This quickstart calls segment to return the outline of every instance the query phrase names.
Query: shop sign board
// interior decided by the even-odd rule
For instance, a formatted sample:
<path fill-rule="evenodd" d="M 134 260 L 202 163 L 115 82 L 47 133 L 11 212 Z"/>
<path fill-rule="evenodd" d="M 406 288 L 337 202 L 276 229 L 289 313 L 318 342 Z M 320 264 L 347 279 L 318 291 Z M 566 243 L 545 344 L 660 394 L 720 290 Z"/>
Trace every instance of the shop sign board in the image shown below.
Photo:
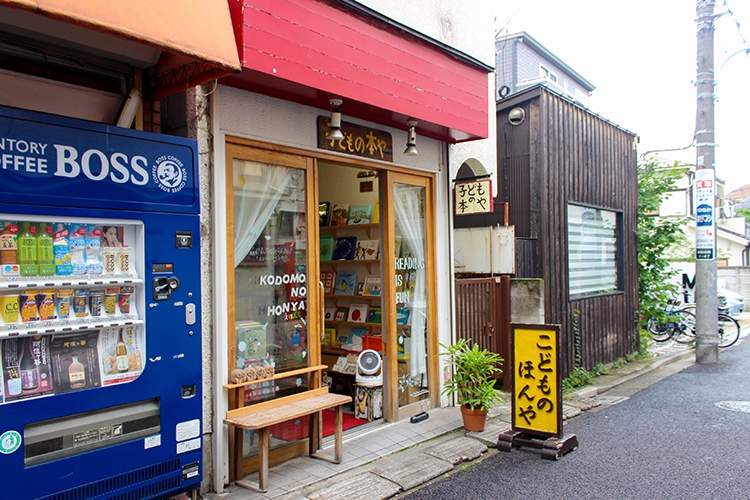
<path fill-rule="evenodd" d="M 332 140 L 327 137 L 330 127 L 330 118 L 325 116 L 319 116 L 317 120 L 317 127 L 318 147 L 321 149 L 359 156 L 370 159 L 393 162 L 393 143 L 391 133 L 343 121 L 341 123 L 341 131 L 344 138 L 339 140 Z"/>
<path fill-rule="evenodd" d="M 715 256 L 715 173 L 714 169 L 696 169 L 695 186 L 696 226 L 696 260 L 713 260 Z"/>
<path fill-rule="evenodd" d="M 491 179 L 475 179 L 467 182 L 456 182 L 454 186 L 455 197 L 455 201 L 454 205 L 455 215 L 467 215 L 492 212 L 494 208 L 493 204 Z"/>
<path fill-rule="evenodd" d="M 502 451 L 513 451 L 520 447 L 530 447 L 539 449 L 541 459 L 558 460 L 567 453 L 579 448 L 576 434 L 563 435 L 562 418 L 562 379 L 560 369 L 560 325 L 539 325 L 511 324 L 511 359 L 509 365 L 513 368 L 512 381 L 512 408 L 511 429 L 502 433 L 498 437 L 497 448 Z"/>
<path fill-rule="evenodd" d="M 512 325 L 512 361 L 514 366 L 512 397 L 512 430 L 548 437 L 562 437 L 562 389 L 559 357 L 559 325 Z"/>

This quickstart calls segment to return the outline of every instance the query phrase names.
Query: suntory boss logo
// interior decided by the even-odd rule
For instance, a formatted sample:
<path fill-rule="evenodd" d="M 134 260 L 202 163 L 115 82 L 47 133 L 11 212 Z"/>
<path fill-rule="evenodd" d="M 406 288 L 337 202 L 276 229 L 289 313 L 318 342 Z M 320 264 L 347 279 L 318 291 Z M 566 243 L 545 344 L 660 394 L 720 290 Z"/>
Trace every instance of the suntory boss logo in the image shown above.
<path fill-rule="evenodd" d="M 81 153 L 73 146 L 54 144 L 48 149 L 49 144 L 0 137 L 0 170 L 22 172 L 29 174 L 47 175 L 51 174 L 57 177 L 76 178 L 82 175 L 93 181 L 109 181 L 120 184 L 131 183 L 140 187 L 149 183 L 149 161 L 145 156 L 137 155 L 129 156 L 121 151 L 108 154 L 96 149 L 89 149 Z M 164 155 L 157 158 L 151 166 L 151 177 L 156 186 L 168 193 L 177 193 L 185 187 L 187 180 L 187 171 L 179 159 L 170 155 Z M 54 166 L 49 163 L 47 153 L 54 149 Z"/>

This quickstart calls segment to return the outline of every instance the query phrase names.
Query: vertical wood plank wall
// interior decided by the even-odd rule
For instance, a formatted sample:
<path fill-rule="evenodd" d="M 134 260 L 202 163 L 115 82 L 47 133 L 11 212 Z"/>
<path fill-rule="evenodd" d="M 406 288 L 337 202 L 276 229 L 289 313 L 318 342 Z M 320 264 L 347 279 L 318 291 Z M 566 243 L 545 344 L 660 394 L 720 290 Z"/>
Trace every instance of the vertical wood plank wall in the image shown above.
<path fill-rule="evenodd" d="M 520 94 L 506 103 L 498 102 L 498 169 L 499 195 L 510 203 L 510 224 L 516 225 L 517 245 L 516 278 L 544 278 L 546 323 L 561 325 L 563 374 L 567 375 L 575 367 L 576 343 L 573 321 L 574 313 L 579 312 L 581 363 L 585 368 L 612 361 L 633 351 L 637 333 L 636 313 L 638 296 L 636 243 L 637 175 L 637 152 L 634 148 L 634 135 L 546 89 L 540 87 Z M 622 213 L 621 256 L 623 273 L 619 276 L 622 292 L 570 301 L 568 290 L 567 203 L 579 203 Z M 515 105 L 526 109 L 526 120 L 519 126 L 508 125 L 507 114 Z"/>

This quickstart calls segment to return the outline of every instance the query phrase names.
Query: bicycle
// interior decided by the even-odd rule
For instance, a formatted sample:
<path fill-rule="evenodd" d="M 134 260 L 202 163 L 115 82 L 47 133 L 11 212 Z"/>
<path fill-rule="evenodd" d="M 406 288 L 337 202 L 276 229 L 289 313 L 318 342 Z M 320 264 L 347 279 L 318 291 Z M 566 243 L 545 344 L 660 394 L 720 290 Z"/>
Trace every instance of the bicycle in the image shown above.
<path fill-rule="evenodd" d="M 718 330 L 719 342 L 718 346 L 721 348 L 729 347 L 735 344 L 739 338 L 741 328 L 737 320 L 732 317 L 728 314 L 721 312 L 718 315 Z M 680 332 L 672 337 L 677 343 L 690 343 L 695 341 L 695 327 L 694 323 L 692 327 Z M 694 315 L 686 310 L 683 311 L 694 317 Z"/>
<path fill-rule="evenodd" d="M 647 331 L 651 334 L 652 339 L 657 342 L 664 342 L 676 336 L 681 336 L 687 332 L 694 331 L 695 321 L 694 313 L 677 307 L 681 302 L 669 300 L 667 304 L 665 311 L 667 315 L 668 321 L 660 321 L 653 317 L 648 319 L 646 326 Z"/>

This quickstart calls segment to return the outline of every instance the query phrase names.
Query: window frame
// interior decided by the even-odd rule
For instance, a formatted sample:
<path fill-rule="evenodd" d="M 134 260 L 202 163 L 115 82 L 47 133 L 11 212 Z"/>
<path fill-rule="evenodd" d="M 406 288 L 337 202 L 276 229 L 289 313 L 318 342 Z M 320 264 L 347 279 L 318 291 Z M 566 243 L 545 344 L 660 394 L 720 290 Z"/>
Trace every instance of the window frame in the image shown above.
<path fill-rule="evenodd" d="M 625 287 L 624 258 L 623 253 L 624 246 L 623 235 L 623 211 L 610 208 L 569 201 L 566 206 L 566 239 L 567 261 L 567 283 L 569 300 L 576 300 L 624 293 Z M 571 206 L 579 207 L 583 210 L 588 209 L 596 211 L 606 212 L 614 215 L 614 252 L 613 267 L 615 283 L 613 288 L 599 291 L 576 293 L 572 292 L 573 287 L 571 280 L 571 256 L 570 211 Z"/>

